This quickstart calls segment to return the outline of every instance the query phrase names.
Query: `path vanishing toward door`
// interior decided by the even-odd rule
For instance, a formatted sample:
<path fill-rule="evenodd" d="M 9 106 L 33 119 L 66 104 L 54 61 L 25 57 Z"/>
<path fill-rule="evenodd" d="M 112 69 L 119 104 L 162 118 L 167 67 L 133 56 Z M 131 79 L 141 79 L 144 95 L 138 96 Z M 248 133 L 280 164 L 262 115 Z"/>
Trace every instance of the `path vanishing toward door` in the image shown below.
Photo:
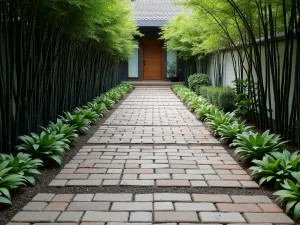
<path fill-rule="evenodd" d="M 146 225 L 157 224 L 175 225 L 206 224 L 293 224 L 293 222 L 270 198 L 269 192 L 262 190 L 238 164 L 223 146 L 185 106 L 168 87 L 137 87 L 110 116 L 77 154 L 61 171 L 49 185 L 53 191 L 58 189 L 58 193 L 46 191 L 35 196 L 22 210 L 13 217 L 11 225 L 48 225 L 53 224 L 58 225 L 129 225 L 142 224 Z"/>

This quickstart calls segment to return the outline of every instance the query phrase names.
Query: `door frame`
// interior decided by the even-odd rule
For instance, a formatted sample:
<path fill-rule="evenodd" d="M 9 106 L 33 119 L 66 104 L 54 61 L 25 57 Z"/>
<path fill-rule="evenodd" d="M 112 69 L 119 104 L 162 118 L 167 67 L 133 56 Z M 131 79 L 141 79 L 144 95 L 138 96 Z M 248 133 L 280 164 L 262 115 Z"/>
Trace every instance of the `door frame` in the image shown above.
<path fill-rule="evenodd" d="M 163 47 L 163 42 L 164 41 L 153 38 L 143 38 L 141 39 L 142 47 L 142 63 L 141 61 L 142 67 L 142 80 L 146 80 L 151 81 L 151 80 L 147 79 L 144 78 L 144 62 L 143 64 L 144 60 L 144 41 L 147 40 L 153 40 L 160 41 L 161 45 L 161 72 L 160 81 L 163 81 L 164 73 L 163 75 L 164 67 L 164 56 L 163 52 L 164 54 Z M 153 81 L 154 81 L 156 80 L 152 80 Z"/>

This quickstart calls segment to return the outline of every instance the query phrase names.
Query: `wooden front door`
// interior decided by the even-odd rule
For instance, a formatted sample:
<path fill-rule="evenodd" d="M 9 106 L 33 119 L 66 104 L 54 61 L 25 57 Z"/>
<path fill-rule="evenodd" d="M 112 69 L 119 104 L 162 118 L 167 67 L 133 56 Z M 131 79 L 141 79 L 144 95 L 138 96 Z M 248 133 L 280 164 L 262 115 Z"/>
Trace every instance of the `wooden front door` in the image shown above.
<path fill-rule="evenodd" d="M 153 39 L 144 39 L 143 42 L 143 79 L 146 80 L 162 80 L 162 41 Z"/>

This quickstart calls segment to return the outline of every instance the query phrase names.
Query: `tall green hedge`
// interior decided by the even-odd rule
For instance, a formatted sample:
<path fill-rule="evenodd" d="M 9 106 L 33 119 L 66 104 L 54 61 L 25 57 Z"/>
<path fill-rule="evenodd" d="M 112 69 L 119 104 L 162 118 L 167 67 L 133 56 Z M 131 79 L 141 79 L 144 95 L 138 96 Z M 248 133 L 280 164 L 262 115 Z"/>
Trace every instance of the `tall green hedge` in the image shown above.
<path fill-rule="evenodd" d="M 194 75 L 190 75 L 188 79 L 188 84 L 190 89 L 194 91 L 196 91 L 199 87 L 204 86 L 208 86 L 212 85 L 211 82 L 210 77 L 208 75 L 204 74 L 192 74 Z"/>

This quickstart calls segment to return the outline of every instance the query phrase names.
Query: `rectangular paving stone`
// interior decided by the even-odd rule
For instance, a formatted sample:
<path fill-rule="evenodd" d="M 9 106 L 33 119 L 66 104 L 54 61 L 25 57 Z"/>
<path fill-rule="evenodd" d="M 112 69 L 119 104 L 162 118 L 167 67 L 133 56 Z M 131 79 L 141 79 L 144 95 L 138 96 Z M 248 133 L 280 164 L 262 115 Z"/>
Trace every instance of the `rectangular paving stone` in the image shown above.
<path fill-rule="evenodd" d="M 127 202 L 132 201 L 132 197 L 133 195 L 129 193 L 127 194 L 118 194 L 102 193 L 98 193 L 100 194 L 96 194 L 93 200 L 93 201 L 97 201 L 118 202 L 118 201 L 123 202 Z"/>
<path fill-rule="evenodd" d="M 227 213 L 209 212 L 200 212 L 199 215 L 202 223 L 241 223 L 246 222 L 242 215 L 239 213 L 233 212 Z"/>
<path fill-rule="evenodd" d="M 46 211 L 64 211 L 67 207 L 69 203 L 65 202 L 52 202 L 43 210 Z"/>
<path fill-rule="evenodd" d="M 286 214 L 282 213 L 244 213 L 244 217 L 245 217 L 248 223 L 267 223 L 284 224 L 294 224 L 293 220 L 290 219 Z"/>
<path fill-rule="evenodd" d="M 90 175 L 86 174 L 59 174 L 54 178 L 57 180 L 72 180 L 87 179 L 87 177 Z"/>
<path fill-rule="evenodd" d="M 124 185 L 124 186 L 128 185 L 131 186 L 129 185 L 136 186 L 154 186 L 154 180 L 121 180 L 120 185 Z"/>
<path fill-rule="evenodd" d="M 222 212 L 262 212 L 262 210 L 255 204 L 250 204 L 252 203 L 246 204 L 240 204 L 222 203 L 217 203 L 216 205 L 219 211 Z"/>
<path fill-rule="evenodd" d="M 46 202 L 29 202 L 28 204 L 24 206 L 22 210 L 25 211 L 41 211 L 49 204 Z"/>
<path fill-rule="evenodd" d="M 140 174 L 139 177 L 139 179 L 146 180 L 155 180 L 159 179 L 161 180 L 166 179 L 170 179 L 170 177 L 171 179 L 170 174 Z"/>
<path fill-rule="evenodd" d="M 154 193 L 154 201 L 159 201 L 176 202 L 190 202 L 191 200 L 191 196 L 189 194 L 181 193 Z"/>
<path fill-rule="evenodd" d="M 193 200 L 193 201 L 198 202 L 210 202 L 215 203 L 220 202 L 231 203 L 232 201 L 229 195 L 221 194 L 192 194 Z"/>
<path fill-rule="evenodd" d="M 236 203 L 272 203 L 272 201 L 269 197 L 262 195 L 256 196 L 252 195 L 254 196 L 237 195 L 233 195 L 235 196 L 231 196 L 232 200 Z"/>
<path fill-rule="evenodd" d="M 213 203 L 175 203 L 175 210 L 178 211 L 199 211 L 197 212 L 204 211 L 217 211 L 216 208 Z"/>
<path fill-rule="evenodd" d="M 113 202 L 111 209 L 111 211 L 151 211 L 153 210 L 152 203 L 153 202 Z"/>
<path fill-rule="evenodd" d="M 174 210 L 173 203 L 171 202 L 154 202 L 154 211 L 170 211 Z"/>
<path fill-rule="evenodd" d="M 155 223 L 170 222 L 178 222 L 176 223 L 183 222 L 199 222 L 196 212 L 178 212 L 170 211 L 167 211 L 163 212 L 154 212 L 154 221 Z"/>
<path fill-rule="evenodd" d="M 202 180 L 204 179 L 202 175 L 186 174 L 173 174 L 172 177 L 173 179 L 178 180 Z"/>
<path fill-rule="evenodd" d="M 207 182 L 210 187 L 241 187 L 241 184 L 237 181 L 217 180 L 208 180 Z"/>
<path fill-rule="evenodd" d="M 121 175 L 122 174 L 92 174 L 87 178 L 90 180 L 113 180 L 120 179 Z"/>
<path fill-rule="evenodd" d="M 74 200 L 72 201 L 78 202 L 76 201 L 81 202 L 85 202 L 92 201 L 92 200 L 94 196 L 94 194 L 77 194 L 74 198 Z"/>
<path fill-rule="evenodd" d="M 68 186 L 100 186 L 102 182 L 102 180 L 71 180 L 65 185 Z"/>
<path fill-rule="evenodd" d="M 22 211 L 18 213 L 12 218 L 12 221 L 17 222 L 53 222 L 57 219 L 60 214 L 60 212 L 34 212 Z"/>
<path fill-rule="evenodd" d="M 183 187 L 187 187 L 191 186 L 190 182 L 187 180 L 157 180 L 156 182 L 156 186 L 172 187 L 176 186 L 178 187 L 182 186 Z"/>
<path fill-rule="evenodd" d="M 57 222 L 79 222 L 83 214 L 83 212 L 62 212 L 62 213 L 57 220 Z"/>
<path fill-rule="evenodd" d="M 84 215 L 82 219 L 82 222 L 117 222 L 128 221 L 129 216 L 129 212 L 101 212 L 91 211 L 87 211 Z"/>
<path fill-rule="evenodd" d="M 71 201 L 74 197 L 74 195 L 72 194 L 58 194 L 50 201 L 55 202 L 71 202 Z"/>
<path fill-rule="evenodd" d="M 131 212 L 130 215 L 130 219 L 128 219 L 132 222 L 152 222 L 152 213 L 150 212 Z M 150 224 L 152 225 L 152 223 Z"/>
<path fill-rule="evenodd" d="M 153 174 L 154 172 L 154 170 L 152 169 L 125 169 L 124 172 L 124 174 Z"/>
<path fill-rule="evenodd" d="M 110 203 L 108 202 L 72 202 L 67 209 L 67 211 L 108 211 L 109 207 L 110 207 Z"/>
<path fill-rule="evenodd" d="M 48 186 L 60 187 L 64 187 L 68 181 L 69 180 L 52 180 L 49 184 Z"/>
<path fill-rule="evenodd" d="M 152 202 L 153 200 L 153 194 L 136 194 L 135 197 L 135 201 L 140 202 Z"/>
<path fill-rule="evenodd" d="M 33 201 L 48 202 L 52 200 L 52 198 L 56 195 L 54 194 L 40 193 L 36 195 L 32 200 Z"/>

